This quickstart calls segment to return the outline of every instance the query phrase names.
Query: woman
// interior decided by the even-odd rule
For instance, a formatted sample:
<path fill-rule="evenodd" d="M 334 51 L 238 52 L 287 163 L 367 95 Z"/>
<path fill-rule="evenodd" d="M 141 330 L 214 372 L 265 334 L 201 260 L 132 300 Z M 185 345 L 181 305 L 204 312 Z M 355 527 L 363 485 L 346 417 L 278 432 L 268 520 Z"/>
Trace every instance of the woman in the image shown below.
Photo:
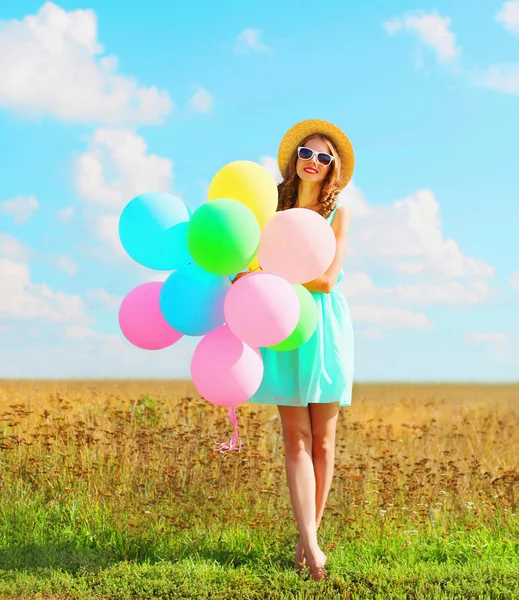
<path fill-rule="evenodd" d="M 250 402 L 277 404 L 281 420 L 285 449 L 285 465 L 290 495 L 300 535 L 296 550 L 295 568 L 299 570 L 306 565 L 315 581 L 326 577 L 326 556 L 318 546 L 317 533 L 333 477 L 335 437 L 339 407 L 351 404 L 353 368 L 353 330 L 347 302 L 336 285 L 342 278 L 342 268 L 346 253 L 350 215 L 349 211 L 337 202 L 339 192 L 346 186 L 352 175 L 354 162 L 353 150 L 348 138 L 339 128 L 328 122 L 319 120 L 306 120 L 295 125 L 284 136 L 279 147 L 278 162 L 284 180 L 278 187 L 279 196 L 278 211 L 298 207 L 316 211 L 329 221 L 336 237 L 336 252 L 333 262 L 322 276 L 305 284 L 317 303 L 319 317 L 316 331 L 307 343 L 293 351 L 283 352 L 261 348 L 264 364 L 264 376 L 260 387 Z"/>

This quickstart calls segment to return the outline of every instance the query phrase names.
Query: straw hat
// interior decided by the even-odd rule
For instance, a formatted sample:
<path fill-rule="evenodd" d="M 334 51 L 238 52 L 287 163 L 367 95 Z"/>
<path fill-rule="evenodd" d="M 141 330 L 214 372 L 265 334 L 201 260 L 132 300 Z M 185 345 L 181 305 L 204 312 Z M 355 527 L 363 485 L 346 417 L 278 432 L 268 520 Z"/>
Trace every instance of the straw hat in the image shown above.
<path fill-rule="evenodd" d="M 339 183 L 341 189 L 345 187 L 351 178 L 354 166 L 354 153 L 350 140 L 343 131 L 333 124 L 323 120 L 313 119 L 309 119 L 300 122 L 289 129 L 285 134 L 280 144 L 278 152 L 278 163 L 281 173 L 284 174 L 293 153 L 302 140 L 312 134 L 323 134 L 329 137 L 333 142 L 339 154 L 341 161 L 341 177 Z"/>

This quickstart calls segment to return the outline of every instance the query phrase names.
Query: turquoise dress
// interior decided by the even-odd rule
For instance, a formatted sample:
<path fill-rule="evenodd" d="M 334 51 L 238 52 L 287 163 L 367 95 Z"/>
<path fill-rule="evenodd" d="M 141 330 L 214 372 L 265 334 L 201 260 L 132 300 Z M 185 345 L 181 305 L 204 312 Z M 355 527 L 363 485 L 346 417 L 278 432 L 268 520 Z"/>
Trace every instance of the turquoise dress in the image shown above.
<path fill-rule="evenodd" d="M 307 342 L 295 350 L 282 352 L 263 348 L 259 348 L 264 362 L 264 375 L 259 389 L 249 401 L 256 403 L 292 406 L 306 406 L 310 403 L 322 403 L 339 402 L 341 406 L 351 405 L 354 361 L 354 333 L 348 303 L 336 284 L 329 293 L 311 292 L 318 306 L 318 323 L 315 332 Z M 337 209 L 326 219 L 331 223 Z M 343 270 L 341 270 L 337 283 L 343 279 Z"/>

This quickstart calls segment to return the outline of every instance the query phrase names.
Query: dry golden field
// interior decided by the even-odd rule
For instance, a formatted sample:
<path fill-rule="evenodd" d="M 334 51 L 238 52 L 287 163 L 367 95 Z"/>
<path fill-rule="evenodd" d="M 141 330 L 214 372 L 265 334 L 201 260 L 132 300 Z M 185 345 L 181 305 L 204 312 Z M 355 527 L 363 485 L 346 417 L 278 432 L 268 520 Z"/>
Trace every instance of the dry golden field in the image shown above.
<path fill-rule="evenodd" d="M 19 477 L 37 487 L 53 488 L 59 496 L 79 485 L 88 486 L 93 496 L 106 499 L 118 497 L 136 502 L 154 503 L 174 493 L 182 508 L 202 518 L 207 502 L 232 504 L 232 497 L 246 503 L 251 515 L 236 515 L 253 527 L 275 508 L 290 508 L 284 482 L 282 437 L 276 407 L 246 404 L 237 408 L 243 450 L 223 455 L 212 451 L 214 441 L 228 439 L 232 433 L 225 409 L 214 407 L 198 397 L 190 381 L 33 381 L 0 381 L 0 415 L 2 478 Z M 468 516 L 468 528 L 473 519 L 489 520 L 496 514 L 515 514 L 519 498 L 519 385 L 473 385 L 365 384 L 355 386 L 352 405 L 341 409 L 337 433 L 336 472 L 327 512 L 354 521 L 356 511 L 398 521 L 403 514 L 418 524 L 432 517 L 431 510 Z M 184 517 L 164 514 L 164 518 L 181 528 Z M 253 519 L 252 506 L 262 494 L 261 508 Z"/>

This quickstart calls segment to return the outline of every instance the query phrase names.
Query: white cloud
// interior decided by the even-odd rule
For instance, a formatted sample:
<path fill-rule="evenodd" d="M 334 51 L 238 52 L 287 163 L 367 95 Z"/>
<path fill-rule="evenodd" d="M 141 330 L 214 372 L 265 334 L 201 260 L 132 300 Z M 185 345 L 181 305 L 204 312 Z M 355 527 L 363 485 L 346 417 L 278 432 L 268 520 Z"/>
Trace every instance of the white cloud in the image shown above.
<path fill-rule="evenodd" d="M 19 195 L 12 199 L 4 201 L 0 203 L 0 214 L 8 214 L 12 216 L 16 224 L 21 224 L 30 219 L 38 208 L 39 204 L 35 196 L 23 196 Z"/>
<path fill-rule="evenodd" d="M 69 256 L 63 255 L 56 258 L 56 265 L 60 270 L 64 271 L 67 275 L 72 276 L 77 272 L 78 266 Z"/>
<path fill-rule="evenodd" d="M 235 46 L 235 52 L 239 54 L 246 54 L 251 52 L 255 52 L 268 54 L 272 53 L 271 48 L 261 42 L 261 29 L 253 29 L 249 28 L 244 30 L 237 36 Z"/>
<path fill-rule="evenodd" d="M 511 287 L 512 287 L 518 291 L 519 291 L 519 270 L 511 275 L 508 281 Z"/>
<path fill-rule="evenodd" d="M 80 196 L 86 202 L 119 211 L 136 195 L 153 190 L 162 191 L 170 191 L 173 176 L 172 172 L 173 162 L 167 158 L 147 153 L 148 148 L 144 138 L 129 130 L 100 128 L 93 133 L 89 150 L 79 155 L 75 162 L 75 185 Z"/>
<path fill-rule="evenodd" d="M 283 181 L 283 178 L 279 169 L 278 163 L 276 158 L 269 156 L 261 156 L 260 161 L 261 165 L 271 174 L 277 185 Z"/>
<path fill-rule="evenodd" d="M 122 300 L 122 297 L 115 296 L 103 289 L 91 289 L 86 291 L 86 300 L 88 304 L 94 308 L 99 308 L 112 311 L 118 311 Z"/>
<path fill-rule="evenodd" d="M 460 50 L 457 46 L 455 36 L 449 28 L 451 21 L 449 17 L 442 17 L 436 12 L 427 13 L 423 12 L 409 13 L 399 17 L 395 17 L 383 23 L 383 28 L 391 35 L 399 34 L 404 31 L 410 32 L 417 36 L 419 40 L 427 46 L 433 49 L 436 54 L 438 61 L 446 63 L 452 61 L 458 57 Z"/>
<path fill-rule="evenodd" d="M 481 342 L 479 341 L 487 342 L 505 342 L 508 340 L 508 336 L 501 332 L 468 332 L 465 337 L 466 340 L 472 342 Z"/>
<path fill-rule="evenodd" d="M 68 206 L 61 210 L 56 213 L 57 218 L 61 221 L 63 222 L 67 222 L 71 220 L 74 215 L 75 211 L 75 207 L 73 206 Z"/>
<path fill-rule="evenodd" d="M 429 317 L 425 313 L 417 312 L 393 306 L 373 305 L 351 305 L 351 313 L 354 322 L 376 324 L 379 328 L 386 329 L 411 328 L 420 329 L 428 329 L 432 327 L 432 323 Z"/>
<path fill-rule="evenodd" d="M 63 322 L 86 323 L 91 320 L 87 315 L 81 298 L 77 295 L 73 296 L 53 290 L 45 283 L 35 284 L 31 282 L 28 264 L 21 262 L 15 262 L 6 258 L 0 258 L 0 281 L 2 281 L 2 293 L 0 297 L 0 318 L 20 320 L 39 320 L 47 322 Z"/>
<path fill-rule="evenodd" d="M 7 258 L 16 261 L 25 261 L 29 259 L 32 254 L 29 248 L 24 245 L 11 235 L 3 233 L 0 233 L 0 257 Z"/>
<path fill-rule="evenodd" d="M 429 304 L 446 304 L 450 305 L 459 304 L 477 304 L 488 300 L 492 297 L 494 292 L 490 286 L 485 282 L 471 281 L 464 283 L 457 281 L 448 281 L 437 284 L 426 283 L 422 282 L 415 284 L 400 284 L 389 291 L 390 296 L 401 302 Z"/>
<path fill-rule="evenodd" d="M 369 205 L 361 191 L 352 183 L 340 194 L 339 201 L 351 210 L 352 218 L 343 280 L 338 286 L 349 301 L 354 319 L 361 324 L 373 323 L 377 335 L 383 328 L 429 328 L 433 324 L 426 313 L 409 310 L 409 305 L 434 306 L 464 306 L 482 303 L 493 297 L 497 290 L 486 281 L 494 275 L 494 268 L 484 261 L 465 255 L 453 239 L 445 237 L 441 223 L 439 205 L 431 191 L 420 190 L 403 199 L 388 205 Z M 373 279 L 377 273 L 384 283 L 380 284 Z"/>
<path fill-rule="evenodd" d="M 73 338 L 82 340 L 85 339 L 106 340 L 110 340 L 116 342 L 120 341 L 120 336 L 116 334 L 102 334 L 88 327 L 80 325 L 71 325 L 64 328 L 63 338 L 68 339 Z"/>
<path fill-rule="evenodd" d="M 364 338 L 371 339 L 380 339 L 383 337 L 383 333 L 381 331 L 375 330 L 366 330 L 360 332 L 360 336 Z"/>
<path fill-rule="evenodd" d="M 139 87 L 134 78 L 117 73 L 118 63 L 116 56 L 103 56 L 104 49 L 97 38 L 97 22 L 95 12 L 91 9 L 66 11 L 52 2 L 46 2 L 35 15 L 28 15 L 20 21 L 15 19 L 0 23 L 0 63 L 2 67 L 2 76 L 0 80 L 0 105 L 32 117 L 50 115 L 66 121 L 115 123 L 139 123 L 152 124 L 159 123 L 171 112 L 173 105 L 167 92 L 159 90 L 155 87 Z"/>
<path fill-rule="evenodd" d="M 206 113 L 210 113 L 212 109 L 213 102 L 213 98 L 212 94 L 202 87 L 199 87 L 190 100 L 190 107 L 196 111 Z"/>
<path fill-rule="evenodd" d="M 508 353 L 510 340 L 508 335 L 501 332 L 467 332 L 465 336 L 465 341 L 472 343 L 481 343 L 490 345 L 493 355 L 498 358 L 505 357 Z"/>
<path fill-rule="evenodd" d="M 381 265 L 407 275 L 433 276 L 439 279 L 466 277 L 490 277 L 494 275 L 494 268 L 489 264 L 463 253 L 454 239 L 445 237 L 442 230 L 439 205 L 433 193 L 429 190 L 420 190 L 401 200 L 397 200 L 390 205 L 368 205 L 359 189 L 351 184 L 341 193 L 340 201 L 351 209 L 352 215 L 352 223 L 350 231 L 349 258 L 354 267 L 359 265 L 374 264 Z"/>
<path fill-rule="evenodd" d="M 400 18 L 394 17 L 382 23 L 382 27 L 388 34 L 393 35 L 401 32 L 404 28 L 403 22 Z"/>
<path fill-rule="evenodd" d="M 343 281 L 338 284 L 348 300 L 387 300 L 399 303 L 411 303 L 429 305 L 464 305 L 481 303 L 491 299 L 495 292 L 486 282 L 476 281 L 463 282 L 450 280 L 432 282 L 422 281 L 408 284 L 404 283 L 398 284 L 392 287 L 377 286 L 368 273 L 346 269 Z"/>
<path fill-rule="evenodd" d="M 84 217 L 93 235 L 110 247 L 111 255 L 107 255 L 105 248 L 91 247 L 86 251 L 92 258 L 106 262 L 124 262 L 127 267 L 135 268 L 139 267 L 127 254 L 121 244 L 118 232 L 119 217 L 124 206 L 134 197 L 142 193 L 152 191 L 170 192 L 173 178 L 173 163 L 170 159 L 149 153 L 144 138 L 129 130 L 119 129 L 99 128 L 92 135 L 89 149 L 76 158 L 74 168 L 74 179 L 77 192 L 84 202 L 85 212 Z"/>
<path fill-rule="evenodd" d="M 450 18 L 440 16 L 437 12 L 427 13 L 423 12 L 409 13 L 383 22 L 382 26 L 391 36 L 404 32 L 410 32 L 414 34 L 427 46 L 435 51 L 438 61 L 444 63 L 452 63 L 461 55 L 461 50 L 456 43 L 456 37 L 450 29 Z M 463 74 L 472 84 L 506 94 L 519 94 L 519 62 L 509 62 L 507 63 L 497 64 L 481 69 L 472 69 L 464 71 Z M 512 0 L 504 3 L 501 9 L 496 16 L 496 21 L 503 24 L 507 30 L 513 33 L 519 33 L 519 0 Z M 423 61 L 419 46 L 413 54 L 416 66 L 421 67 Z M 461 70 L 458 74 L 462 74 Z"/>
<path fill-rule="evenodd" d="M 347 268 L 344 272 L 343 280 L 338 285 L 341 290 L 348 300 L 352 300 L 362 298 L 374 296 L 379 292 L 379 288 L 368 274 L 362 271 L 357 271 Z"/>
<path fill-rule="evenodd" d="M 519 94 L 519 63 L 508 63 L 506 64 L 494 65 L 482 70 L 472 72 L 472 82 L 476 85 L 497 91 L 502 93 L 511 94 Z"/>
<path fill-rule="evenodd" d="M 341 191 L 338 197 L 338 202 L 348 207 L 351 211 L 352 215 L 355 219 L 367 217 L 370 213 L 370 209 L 363 193 L 355 184 L 354 180 L 351 180 L 347 187 Z"/>
<path fill-rule="evenodd" d="M 511 0 L 504 3 L 501 9 L 496 16 L 496 21 L 504 26 L 510 33 L 519 33 L 519 0 Z"/>
<path fill-rule="evenodd" d="M 107 244 L 110 248 L 113 251 L 120 257 L 127 257 L 127 254 L 122 245 L 120 239 L 118 232 L 119 215 L 105 215 L 97 218 L 96 225 L 96 232 L 99 238 Z"/>
<path fill-rule="evenodd" d="M 20 338 L 16 347 L 9 347 L 5 344 L 0 345 L 0 369 L 3 377 L 28 377 L 27 365 L 30 365 L 30 376 L 50 378 L 147 378 L 162 379 L 176 378 L 189 379 L 189 367 L 194 348 L 201 338 L 185 336 L 171 347 L 158 351 L 146 351 L 131 345 L 117 329 L 117 333 L 101 333 L 88 326 L 70 323 L 70 327 L 61 328 L 55 325 L 40 326 L 39 331 L 46 341 L 44 349 L 32 341 L 26 327 L 16 327 Z"/>
<path fill-rule="evenodd" d="M 337 285 L 349 302 L 354 321 L 363 324 L 373 324 L 385 328 L 428 328 L 433 325 L 426 313 L 411 311 L 401 305 L 446 306 L 468 305 L 481 303 L 492 297 L 493 289 L 483 282 L 438 281 L 434 283 L 423 281 L 408 284 L 402 283 L 391 286 L 378 286 L 367 272 L 353 271 L 346 267 L 343 280 Z M 365 330 L 361 332 L 364 337 L 381 337 L 381 333 L 378 329 L 375 331 Z"/>

